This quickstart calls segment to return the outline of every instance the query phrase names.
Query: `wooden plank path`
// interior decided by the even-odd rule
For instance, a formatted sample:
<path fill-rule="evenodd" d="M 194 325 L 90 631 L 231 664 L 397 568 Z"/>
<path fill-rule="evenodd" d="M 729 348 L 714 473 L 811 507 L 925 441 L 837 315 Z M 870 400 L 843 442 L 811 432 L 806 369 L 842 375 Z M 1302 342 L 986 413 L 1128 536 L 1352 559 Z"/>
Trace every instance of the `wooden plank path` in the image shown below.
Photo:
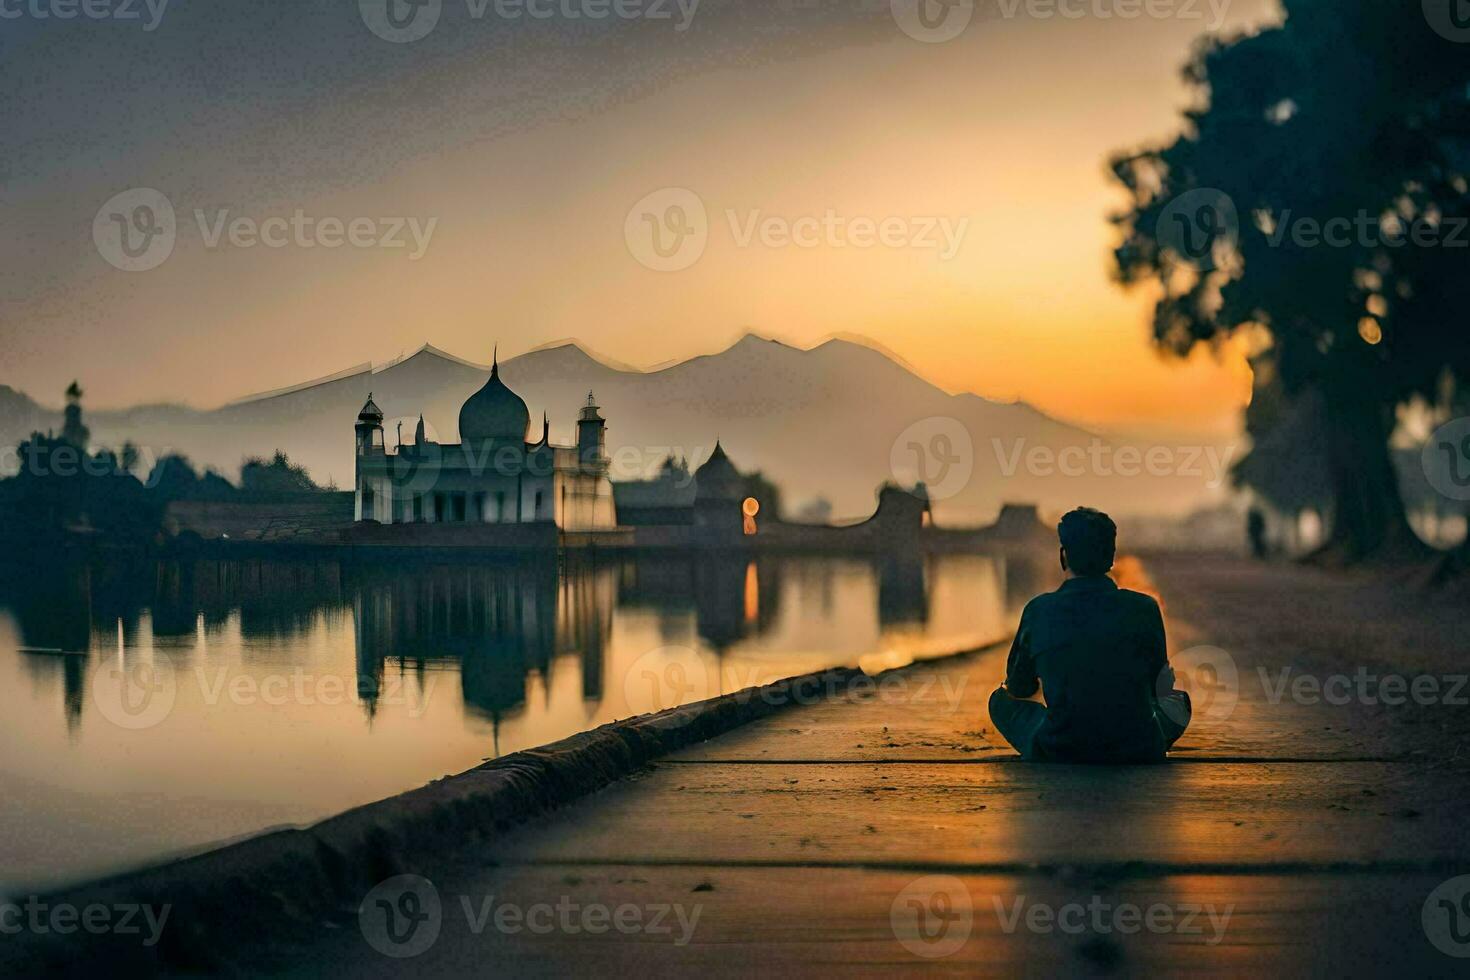
<path fill-rule="evenodd" d="M 1435 764 L 1418 724 L 1389 724 L 1371 708 L 1272 699 L 1252 675 L 1259 665 L 1275 670 L 1292 653 L 1237 646 L 1230 652 L 1243 677 L 1229 717 L 1199 717 L 1168 766 L 1110 768 L 1026 765 L 996 739 L 984 703 L 1003 672 L 1004 649 L 909 668 L 898 681 L 800 706 L 682 752 L 532 827 L 520 828 L 481 851 L 421 871 L 439 901 L 435 938 L 413 957 L 392 957 L 369 912 L 347 909 L 309 945 L 272 950 L 259 967 L 286 974 L 349 976 L 720 974 L 926 971 L 988 975 L 1229 974 L 1464 975 L 1465 963 L 1436 949 L 1425 932 L 1425 900 L 1444 881 L 1470 872 L 1466 779 Z M 1171 642 L 1205 640 L 1210 624 L 1170 616 Z M 607 924 L 618 910 L 635 909 L 643 926 L 625 931 Z M 389 905 L 407 913 L 400 892 L 414 884 L 389 886 Z"/>

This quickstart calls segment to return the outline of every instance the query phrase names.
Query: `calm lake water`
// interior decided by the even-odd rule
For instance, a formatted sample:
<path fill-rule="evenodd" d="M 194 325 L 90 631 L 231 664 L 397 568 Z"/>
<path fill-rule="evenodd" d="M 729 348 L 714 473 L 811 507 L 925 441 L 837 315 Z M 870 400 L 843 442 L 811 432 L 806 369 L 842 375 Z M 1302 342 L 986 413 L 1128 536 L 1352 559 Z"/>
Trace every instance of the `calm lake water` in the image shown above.
<path fill-rule="evenodd" d="M 304 823 L 471 768 L 486 759 L 559 739 L 610 721 L 832 665 L 890 666 L 992 640 L 1007 631 L 1023 601 L 1050 584 L 1035 565 L 986 556 L 950 556 L 913 561 L 818 558 L 670 559 L 504 565 L 373 565 L 326 562 L 195 562 L 10 569 L 0 582 L 0 886 L 50 883 L 127 867 L 282 825 Z"/>

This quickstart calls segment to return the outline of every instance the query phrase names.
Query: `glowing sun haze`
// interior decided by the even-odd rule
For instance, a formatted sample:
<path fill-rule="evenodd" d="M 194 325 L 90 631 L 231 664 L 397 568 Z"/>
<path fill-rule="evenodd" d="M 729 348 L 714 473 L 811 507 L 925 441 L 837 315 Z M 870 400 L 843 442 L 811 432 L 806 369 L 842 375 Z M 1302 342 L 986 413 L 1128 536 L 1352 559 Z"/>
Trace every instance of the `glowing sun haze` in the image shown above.
<path fill-rule="evenodd" d="M 870 337 L 945 389 L 1027 401 L 1051 414 L 1095 427 L 1220 436 L 1237 428 L 1250 377 L 1239 354 L 1165 361 L 1149 343 L 1150 295 L 1122 292 L 1109 279 L 1113 232 L 1105 216 L 1121 202 L 1104 172 L 1107 154 L 1171 134 L 1187 95 L 1178 75 L 1201 20 L 1040 19 L 985 13 L 957 41 L 924 45 L 901 34 L 888 16 L 789 16 L 707 0 L 688 33 L 642 23 L 558 40 L 551 25 L 446 24 L 418 44 L 387 45 L 340 10 L 222 19 L 179 8 L 149 35 L 29 27 L 9 51 L 41 90 L 58 57 L 101 59 L 87 94 L 46 109 L 13 105 L 0 112 L 19 148 L 8 170 L 0 327 L 8 383 L 50 403 L 74 375 L 99 407 L 175 399 L 208 406 L 432 344 L 480 362 L 498 340 L 503 358 L 566 337 L 624 363 L 647 366 L 717 350 L 747 330 L 807 347 L 835 333 Z M 212 225 L 223 210 L 258 221 L 274 216 L 409 218 L 434 224 L 422 258 L 383 248 L 207 247 L 195 211 Z M 151 272 L 121 273 L 100 259 L 90 237 L 96 209 L 118 190 L 158 187 L 176 208 L 180 231 L 173 255 Z M 629 250 L 623 226 L 634 203 L 665 186 L 693 190 L 709 214 L 709 242 L 701 259 L 683 272 L 650 271 Z M 939 247 L 774 246 L 740 239 L 752 221 L 831 216 L 963 229 L 951 258 Z M 1238 0 L 1228 8 L 1227 32 L 1276 15 L 1269 0 Z M 107 64 L 136 84 L 105 86 Z"/>

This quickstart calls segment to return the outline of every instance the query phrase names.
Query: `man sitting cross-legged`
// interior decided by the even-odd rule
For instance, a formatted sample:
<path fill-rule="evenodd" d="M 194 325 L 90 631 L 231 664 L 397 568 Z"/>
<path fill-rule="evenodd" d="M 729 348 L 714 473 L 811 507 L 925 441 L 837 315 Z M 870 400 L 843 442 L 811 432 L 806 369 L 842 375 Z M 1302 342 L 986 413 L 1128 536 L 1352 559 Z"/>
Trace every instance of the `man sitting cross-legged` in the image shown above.
<path fill-rule="evenodd" d="M 1061 565 L 1068 578 L 1057 591 L 1035 597 L 1024 608 L 1008 660 L 1005 684 L 990 697 L 989 710 L 994 727 L 1028 760 L 1089 763 L 1132 763 L 1161 761 L 1188 725 L 1191 707 L 1187 692 L 1173 690 L 1174 677 L 1167 660 L 1164 625 L 1158 604 L 1148 595 L 1119 588 L 1107 574 L 1114 562 L 1116 527 L 1106 513 L 1082 507 L 1065 515 L 1058 526 Z M 1046 704 L 1030 699 L 1040 688 Z"/>

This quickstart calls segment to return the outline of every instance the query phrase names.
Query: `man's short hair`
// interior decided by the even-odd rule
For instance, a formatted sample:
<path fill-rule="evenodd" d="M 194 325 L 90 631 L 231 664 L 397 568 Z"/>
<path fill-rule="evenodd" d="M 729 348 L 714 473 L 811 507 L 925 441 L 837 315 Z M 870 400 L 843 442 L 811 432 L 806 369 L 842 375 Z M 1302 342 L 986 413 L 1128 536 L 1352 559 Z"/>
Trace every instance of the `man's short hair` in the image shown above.
<path fill-rule="evenodd" d="M 1108 515 L 1094 508 L 1082 507 L 1065 514 L 1058 525 L 1058 533 L 1061 544 L 1066 553 L 1068 568 L 1080 575 L 1102 575 L 1113 566 L 1116 544 L 1116 525 Z"/>

